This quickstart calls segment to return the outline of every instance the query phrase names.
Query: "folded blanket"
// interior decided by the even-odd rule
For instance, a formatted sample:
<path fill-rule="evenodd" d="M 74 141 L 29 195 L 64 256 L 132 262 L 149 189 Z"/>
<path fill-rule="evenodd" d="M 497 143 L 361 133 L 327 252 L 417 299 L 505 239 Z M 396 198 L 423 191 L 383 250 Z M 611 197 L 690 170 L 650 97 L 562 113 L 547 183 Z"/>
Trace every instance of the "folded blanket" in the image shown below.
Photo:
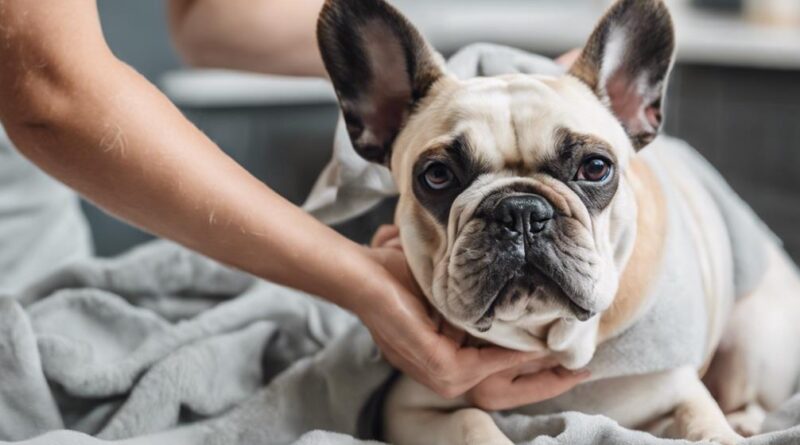
<path fill-rule="evenodd" d="M 171 243 L 156 241 L 115 259 L 87 259 L 58 270 L 17 295 L 0 298 L 0 439 L 40 445 L 60 444 L 90 445 L 116 441 L 133 445 L 244 444 L 350 445 L 380 438 L 379 423 L 381 397 L 394 372 L 382 358 L 364 327 L 349 313 L 306 294 L 268 283 L 229 269 Z M 574 413 L 543 415 L 497 413 L 494 419 L 514 442 L 538 445 L 609 444 L 663 445 L 687 442 L 658 439 L 645 433 L 624 429 L 608 418 Z M 339 137 L 336 159 L 318 185 L 315 210 L 330 221 L 354 216 L 392 193 L 391 177 L 379 167 L 347 161 L 355 159 Z M 450 62 L 455 72 L 491 74 L 512 69 L 528 72 L 556 68 L 544 59 L 506 48 L 481 45 L 464 50 Z M 800 444 L 800 394 L 768 418 L 765 435 L 747 440 L 745 444 Z"/>

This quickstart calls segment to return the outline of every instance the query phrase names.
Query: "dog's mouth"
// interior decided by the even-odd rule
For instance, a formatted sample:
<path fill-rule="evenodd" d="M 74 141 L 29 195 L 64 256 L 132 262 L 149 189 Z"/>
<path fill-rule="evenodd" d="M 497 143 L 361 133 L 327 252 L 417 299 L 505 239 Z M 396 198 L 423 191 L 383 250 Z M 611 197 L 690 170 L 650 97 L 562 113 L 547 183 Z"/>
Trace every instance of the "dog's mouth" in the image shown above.
<path fill-rule="evenodd" d="M 473 326 L 480 332 L 485 332 L 489 330 L 500 312 L 505 308 L 517 306 L 526 304 L 523 300 L 535 299 L 552 301 L 556 305 L 562 305 L 570 315 L 579 321 L 584 322 L 595 316 L 596 312 L 583 306 L 570 296 L 553 280 L 538 271 L 527 273 L 523 276 L 516 276 L 509 279 L 505 282 L 490 300 L 484 311 L 480 315 Z M 518 315 L 521 317 L 527 314 L 528 310 L 521 310 Z"/>
<path fill-rule="evenodd" d="M 485 198 L 472 217 L 456 236 L 451 252 L 447 257 L 446 285 L 438 288 L 443 291 L 443 312 L 453 319 L 480 332 L 489 331 L 495 321 L 513 325 L 521 320 L 569 319 L 584 322 L 596 316 L 600 308 L 596 307 L 600 259 L 590 236 L 578 221 L 563 215 L 552 215 L 543 229 L 535 232 L 510 226 L 496 214 L 497 200 L 506 195 L 495 193 Z"/>
<path fill-rule="evenodd" d="M 575 316 L 579 321 L 583 322 L 587 321 L 596 315 L 596 312 L 592 311 L 581 306 L 576 303 L 570 299 L 568 302 L 570 308 L 575 315 Z"/>
<path fill-rule="evenodd" d="M 570 295 L 562 288 L 554 282 L 554 285 L 558 286 L 559 300 L 565 302 L 572 313 L 579 321 L 584 322 L 590 319 L 596 315 L 596 312 L 583 306 L 582 304 L 578 303 L 577 298 Z"/>

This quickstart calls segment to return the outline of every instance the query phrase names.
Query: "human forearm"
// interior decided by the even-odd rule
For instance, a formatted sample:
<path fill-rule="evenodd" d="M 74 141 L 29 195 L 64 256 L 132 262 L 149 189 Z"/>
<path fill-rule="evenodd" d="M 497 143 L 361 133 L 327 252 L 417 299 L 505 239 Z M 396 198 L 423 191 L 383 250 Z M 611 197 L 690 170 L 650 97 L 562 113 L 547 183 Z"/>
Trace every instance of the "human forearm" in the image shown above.
<path fill-rule="evenodd" d="M 179 51 L 188 62 L 198 66 L 228 68 L 268 73 L 292 75 L 325 76 L 325 72 L 315 40 L 316 19 L 324 0 L 171 0 L 169 10 L 170 24 L 174 41 Z"/>
<path fill-rule="evenodd" d="M 368 271 L 371 266 L 362 255 L 361 249 L 315 221 L 271 191 L 220 151 L 200 132 L 194 128 L 156 91 L 121 63 L 103 69 L 105 78 L 115 80 L 90 82 L 92 92 L 75 92 L 82 100 L 63 106 L 63 118 L 42 125 L 28 126 L 9 125 L 9 133 L 21 151 L 42 168 L 109 212 L 161 236 L 175 240 L 207 255 L 265 278 L 326 297 L 351 308 L 360 286 L 352 286 L 362 278 L 351 271 Z"/>
<path fill-rule="evenodd" d="M 365 255 L 363 248 L 343 238 L 317 222 L 267 188 L 230 159 L 182 116 L 158 90 L 91 39 L 92 45 L 71 48 L 69 54 L 58 50 L 58 39 L 44 44 L 17 39 L 12 46 L 26 46 L 19 54 L 0 49 L 1 55 L 20 69 L 0 69 L 0 117 L 20 151 L 39 166 L 113 214 L 157 234 L 175 240 L 215 258 L 268 279 L 324 296 L 349 308 L 362 292 L 375 292 L 378 287 L 353 286 L 367 276 L 378 280 L 383 270 Z M 32 53 L 39 53 L 34 59 L 26 58 Z M 19 24 L 38 26 L 39 22 Z"/>

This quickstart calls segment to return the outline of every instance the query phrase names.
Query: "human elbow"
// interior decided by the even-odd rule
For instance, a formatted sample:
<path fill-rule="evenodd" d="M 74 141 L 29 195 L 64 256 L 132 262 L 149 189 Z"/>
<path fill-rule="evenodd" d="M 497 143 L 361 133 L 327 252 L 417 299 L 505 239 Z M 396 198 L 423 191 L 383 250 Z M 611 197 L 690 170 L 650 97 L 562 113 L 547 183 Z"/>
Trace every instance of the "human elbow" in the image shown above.
<path fill-rule="evenodd" d="M 31 130 L 36 131 L 54 127 L 69 114 L 69 105 L 76 93 L 75 89 L 67 78 L 56 69 L 43 65 L 21 70 L 11 76 L 11 80 L 4 82 L 0 82 L 0 119 L 10 132 L 16 130 Z"/>

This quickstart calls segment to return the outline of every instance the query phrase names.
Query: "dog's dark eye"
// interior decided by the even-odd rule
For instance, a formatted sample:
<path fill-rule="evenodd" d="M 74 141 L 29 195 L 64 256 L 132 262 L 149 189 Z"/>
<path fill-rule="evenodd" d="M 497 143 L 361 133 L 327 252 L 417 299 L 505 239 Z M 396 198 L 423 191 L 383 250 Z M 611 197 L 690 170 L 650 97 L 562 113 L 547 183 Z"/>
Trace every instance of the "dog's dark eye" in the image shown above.
<path fill-rule="evenodd" d="M 456 183 L 455 175 L 449 167 L 443 163 L 439 162 L 431 162 L 425 169 L 421 178 L 425 186 L 432 190 L 438 191 L 446 189 L 452 186 Z"/>
<path fill-rule="evenodd" d="M 607 159 L 600 157 L 592 157 L 583 161 L 577 174 L 576 180 L 580 181 L 595 182 L 602 182 L 610 176 L 612 169 L 612 165 Z"/>

